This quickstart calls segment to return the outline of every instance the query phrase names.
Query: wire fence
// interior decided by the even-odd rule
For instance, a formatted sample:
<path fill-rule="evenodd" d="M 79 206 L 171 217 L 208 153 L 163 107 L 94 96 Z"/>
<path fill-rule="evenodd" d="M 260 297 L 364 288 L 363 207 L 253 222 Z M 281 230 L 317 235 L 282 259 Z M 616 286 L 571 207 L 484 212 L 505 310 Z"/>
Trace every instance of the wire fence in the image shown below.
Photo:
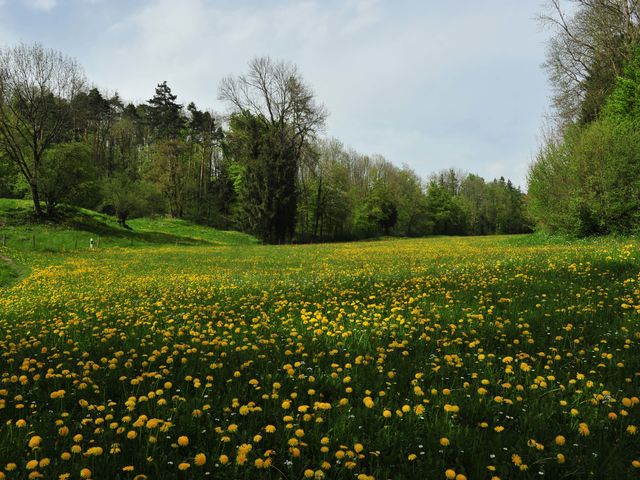
<path fill-rule="evenodd" d="M 131 238 L 105 238 L 98 236 L 81 235 L 75 236 L 60 236 L 31 233 L 31 234 L 8 232 L 0 232 L 0 247 L 12 250 L 27 251 L 52 252 L 86 251 L 97 250 L 101 248 L 120 246 L 121 247 L 132 247 L 141 243 Z"/>

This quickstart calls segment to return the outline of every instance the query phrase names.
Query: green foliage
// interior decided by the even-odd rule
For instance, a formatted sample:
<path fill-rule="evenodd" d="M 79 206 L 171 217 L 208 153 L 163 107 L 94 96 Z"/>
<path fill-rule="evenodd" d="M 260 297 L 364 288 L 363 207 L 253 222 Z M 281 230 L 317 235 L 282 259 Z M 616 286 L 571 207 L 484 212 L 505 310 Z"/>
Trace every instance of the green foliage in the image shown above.
<path fill-rule="evenodd" d="M 508 181 L 503 179 L 487 182 L 475 175 L 469 175 L 453 170 L 446 170 L 434 175 L 429 185 L 425 186 L 421 178 L 408 167 L 399 168 L 380 156 L 371 157 L 347 150 L 337 140 L 321 141 L 315 145 L 315 154 L 303 162 L 298 182 L 300 195 L 298 210 L 298 238 L 314 241 L 375 237 L 385 235 L 419 236 L 433 234 L 479 235 L 501 233 L 521 233 L 530 231 L 529 223 L 524 214 L 524 195 Z"/>
<path fill-rule="evenodd" d="M 11 161 L 1 150 L 0 153 L 0 197 L 10 197 L 19 196 L 19 188 L 18 169 L 15 163 Z"/>
<path fill-rule="evenodd" d="M 362 235 L 370 235 L 376 232 L 381 232 L 388 236 L 392 228 L 397 224 L 398 216 L 398 210 L 383 183 L 379 180 L 369 193 L 364 203 L 363 207 L 358 213 L 356 225 Z"/>
<path fill-rule="evenodd" d="M 461 207 L 466 218 L 466 229 L 468 233 L 477 235 L 494 234 L 492 233 L 504 234 L 525 233 L 531 230 L 529 221 L 525 216 L 524 196 L 521 191 L 503 178 L 486 183 L 482 178 L 475 175 L 468 175 L 460 183 L 460 193 Z"/>
<path fill-rule="evenodd" d="M 432 226 L 432 233 L 436 234 L 455 235 L 461 235 L 465 233 L 466 229 L 466 222 L 461 201 L 451 193 L 451 189 L 447 185 L 443 185 L 432 181 L 427 188 L 426 207 Z"/>
<path fill-rule="evenodd" d="M 162 193 L 172 217 L 181 218 L 184 213 L 189 192 L 193 187 L 193 177 L 188 175 L 188 152 L 186 143 L 179 139 L 169 139 L 158 141 L 150 148 L 148 160 L 144 167 L 144 178 L 151 183 Z"/>
<path fill-rule="evenodd" d="M 580 227 L 579 234 L 605 234 L 610 233 L 627 234 L 640 228 L 640 198 L 638 194 L 640 190 L 640 133 L 633 123 L 625 122 L 621 124 L 607 118 L 593 123 L 584 129 L 573 151 L 576 176 L 578 183 L 577 198 L 579 202 L 578 218 Z"/>
<path fill-rule="evenodd" d="M 245 113 L 232 115 L 230 122 L 230 128 L 227 138 L 227 151 L 230 156 L 239 166 L 234 169 L 235 175 L 234 186 L 237 192 L 239 205 L 236 211 L 237 220 L 240 227 L 262 239 L 266 243 L 284 243 L 291 240 L 294 231 L 297 200 L 296 179 L 298 170 L 296 153 L 286 141 L 281 140 L 288 126 L 274 125 L 262 117 Z"/>
<path fill-rule="evenodd" d="M 180 134 L 185 122 L 182 112 L 182 105 L 175 102 L 177 96 L 173 94 L 166 81 L 157 85 L 154 96 L 148 102 L 148 107 L 146 108 L 147 122 L 156 139 L 174 139 Z"/>
<path fill-rule="evenodd" d="M 397 208 L 398 218 L 397 223 L 395 226 L 397 232 L 408 237 L 426 235 L 432 230 L 432 224 L 429 219 L 426 200 L 423 190 L 422 180 L 418 177 L 416 173 L 407 167 L 405 167 L 399 170 L 395 179 L 393 192 L 394 204 Z"/>
<path fill-rule="evenodd" d="M 0 196 L 31 195 L 36 213 L 45 221 L 40 200 L 44 200 L 51 217 L 62 203 L 115 213 L 123 226 L 133 216 L 168 212 L 173 218 L 182 218 L 224 228 L 234 227 L 259 237 L 265 243 L 334 241 L 385 235 L 417 236 L 431 234 L 480 234 L 527 231 L 522 214 L 522 193 L 508 185 L 481 182 L 481 189 L 467 188 L 468 197 L 461 194 L 466 176 L 452 170 L 441 172 L 436 179 L 437 188 L 429 193 L 423 180 L 409 167 L 398 168 L 380 155 L 367 156 L 345 148 L 339 141 L 318 139 L 327 114 L 294 65 L 259 57 L 249 63 L 249 74 L 223 79 L 218 97 L 228 102 L 233 112 L 225 133 L 221 118 L 190 103 L 185 109 L 166 82 L 159 83 L 152 98 L 142 105 L 124 104 L 117 94 L 108 96 L 96 88 L 83 89 L 77 64 L 55 52 L 25 46 L 0 52 L 9 64 L 24 64 L 6 75 L 13 93 L 0 98 L 7 108 L 0 109 L 1 136 L 14 142 L 0 154 Z M 41 62 L 57 68 L 52 78 Z M 34 90 L 35 97 L 24 94 Z"/>
<path fill-rule="evenodd" d="M 569 143 L 549 139 L 538 153 L 536 160 L 530 167 L 528 175 L 528 210 L 531 216 L 537 221 L 538 225 L 551 231 L 568 231 L 568 226 L 572 224 L 572 196 L 575 189 L 573 185 L 574 177 L 570 169 L 571 163 Z"/>
<path fill-rule="evenodd" d="M 87 144 L 79 142 L 73 142 L 55 145 L 47 151 L 40 174 L 39 185 L 49 215 L 53 215 L 56 205 L 63 202 L 80 206 L 93 206 L 98 204 L 100 200 L 100 194 L 95 169 L 91 160 L 91 150 Z"/>
<path fill-rule="evenodd" d="M 627 234 L 640 231 L 640 162 L 640 79 L 640 51 L 637 51 L 626 67 L 622 76 L 617 79 L 614 89 L 597 119 L 588 124 L 575 125 L 568 129 L 560 140 L 547 140 L 529 171 L 529 212 L 540 226 L 554 232 L 561 232 L 579 236 L 609 234 Z"/>
<path fill-rule="evenodd" d="M 102 184 L 103 208 L 108 211 L 113 211 L 120 224 L 125 227 L 128 219 L 151 214 L 157 201 L 157 193 L 151 185 L 140 181 L 133 181 L 126 175 L 120 174 L 113 177 L 105 179 Z"/>
<path fill-rule="evenodd" d="M 638 49 L 625 67 L 623 75 L 617 78 L 613 91 L 607 100 L 602 113 L 602 117 L 617 123 L 633 122 L 635 123 L 640 121 L 640 49 Z"/>

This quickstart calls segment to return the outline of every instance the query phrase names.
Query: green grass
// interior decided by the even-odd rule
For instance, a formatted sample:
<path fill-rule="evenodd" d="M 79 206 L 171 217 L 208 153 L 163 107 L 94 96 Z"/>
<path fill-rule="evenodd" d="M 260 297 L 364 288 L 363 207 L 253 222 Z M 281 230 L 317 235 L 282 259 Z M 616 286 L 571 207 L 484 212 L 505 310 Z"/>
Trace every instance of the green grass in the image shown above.
<path fill-rule="evenodd" d="M 142 219 L 131 223 L 136 235 L 149 235 L 157 242 L 140 240 L 131 247 L 112 234 L 99 249 L 35 251 L 10 247 L 4 251 L 31 270 L 27 277 L 0 292 L 0 466 L 9 478 L 28 478 L 27 463 L 47 478 L 91 472 L 91 478 L 153 478 L 278 479 L 324 478 L 337 480 L 443 478 L 449 470 L 468 479 L 602 479 L 638 477 L 640 412 L 640 242 L 634 239 L 604 238 L 578 240 L 540 235 L 463 238 L 396 239 L 324 245 L 261 246 L 248 238 L 172 220 Z M 83 227 L 110 229 L 109 218 L 81 211 L 72 214 Z M 44 235 L 85 232 L 67 225 L 40 226 Z M 204 466 L 195 465 L 198 453 L 206 454 Z M 41 439 L 38 449 L 28 446 L 34 437 Z M 165 238 L 192 239 L 177 245 Z"/>
<path fill-rule="evenodd" d="M 4 261 L 0 258 L 0 287 L 7 285 L 15 281 L 18 277 L 17 272 L 12 268 Z"/>
<path fill-rule="evenodd" d="M 33 208 L 30 201 L 22 200 L 0 199 L 0 244 L 14 251 L 59 253 L 89 249 L 90 239 L 94 239 L 94 248 L 126 247 L 158 245 L 249 245 L 257 242 L 253 237 L 239 232 L 223 231 L 194 224 L 183 220 L 163 218 L 155 218 L 135 219 L 128 222 L 130 229 L 123 228 L 111 217 L 89 210 L 74 207 L 60 206 L 56 220 L 37 221 L 32 213 Z"/>

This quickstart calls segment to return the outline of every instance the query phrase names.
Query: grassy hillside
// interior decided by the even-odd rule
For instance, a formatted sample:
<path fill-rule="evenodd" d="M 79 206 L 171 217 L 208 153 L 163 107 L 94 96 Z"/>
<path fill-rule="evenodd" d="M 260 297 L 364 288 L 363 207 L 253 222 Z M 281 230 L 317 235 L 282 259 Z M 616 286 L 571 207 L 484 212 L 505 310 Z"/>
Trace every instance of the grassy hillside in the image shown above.
<path fill-rule="evenodd" d="M 31 202 L 24 200 L 0 199 L 0 244 L 14 251 L 62 252 L 88 249 L 92 237 L 97 248 L 161 245 L 249 245 L 257 242 L 253 237 L 239 232 L 223 231 L 198 225 L 182 220 L 161 218 L 153 219 L 136 219 L 129 222 L 130 229 L 123 228 L 111 217 L 90 210 L 61 206 L 58 210 L 58 217 L 55 221 L 37 222 L 33 218 Z"/>

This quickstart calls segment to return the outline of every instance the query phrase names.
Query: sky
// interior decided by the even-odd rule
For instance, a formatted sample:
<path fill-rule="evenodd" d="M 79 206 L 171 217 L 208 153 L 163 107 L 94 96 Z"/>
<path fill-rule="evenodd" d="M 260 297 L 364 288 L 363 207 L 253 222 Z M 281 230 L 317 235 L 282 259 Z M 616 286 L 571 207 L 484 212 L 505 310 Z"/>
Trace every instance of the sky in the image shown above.
<path fill-rule="evenodd" d="M 195 102 L 199 108 L 225 113 L 227 106 L 216 98 L 221 77 L 245 73 L 250 59 L 258 55 L 293 62 L 329 112 L 324 135 L 334 137 L 363 154 L 379 154 L 398 165 L 406 165 L 424 177 L 433 172 L 452 167 L 490 179 L 503 176 L 526 189 L 526 173 L 539 145 L 541 128 L 549 104 L 550 90 L 543 68 L 547 34 L 534 19 L 542 7 L 539 0 L 47 0 L 0 0 L 0 46 L 37 42 L 75 58 L 82 65 L 89 83 L 132 102 L 143 102 L 152 97 L 156 84 L 166 80 L 181 103 Z"/>

